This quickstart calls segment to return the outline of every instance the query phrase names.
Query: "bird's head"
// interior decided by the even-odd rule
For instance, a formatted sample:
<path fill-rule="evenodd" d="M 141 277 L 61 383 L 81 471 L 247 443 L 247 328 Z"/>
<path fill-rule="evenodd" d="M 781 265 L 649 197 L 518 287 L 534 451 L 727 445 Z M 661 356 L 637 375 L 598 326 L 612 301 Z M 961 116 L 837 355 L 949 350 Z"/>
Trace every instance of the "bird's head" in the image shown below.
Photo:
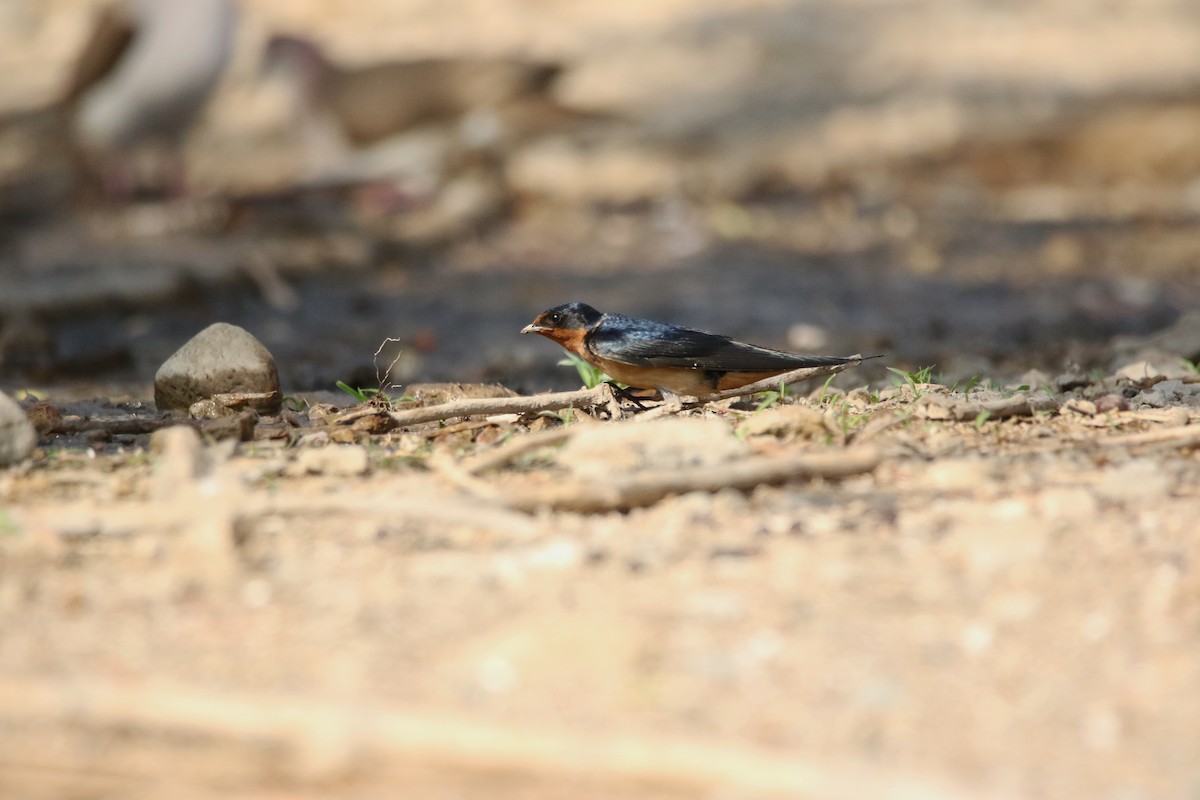
<path fill-rule="evenodd" d="M 557 340 L 576 337 L 589 330 L 601 319 L 602 314 L 592 307 L 580 302 L 573 302 L 551 308 L 538 315 L 533 322 L 523 328 L 521 334 L 536 333 Z"/>

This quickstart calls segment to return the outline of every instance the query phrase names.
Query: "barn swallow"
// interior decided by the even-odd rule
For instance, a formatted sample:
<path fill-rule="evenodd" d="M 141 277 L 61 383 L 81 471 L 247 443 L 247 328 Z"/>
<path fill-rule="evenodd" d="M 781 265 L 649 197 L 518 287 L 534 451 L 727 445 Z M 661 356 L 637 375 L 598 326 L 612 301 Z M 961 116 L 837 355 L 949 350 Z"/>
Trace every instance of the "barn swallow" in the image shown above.
<path fill-rule="evenodd" d="M 673 394 L 703 398 L 721 391 L 737 388 L 796 369 L 839 365 L 861 361 L 862 356 L 840 357 L 799 355 L 739 342 L 728 337 L 660 322 L 601 312 L 583 303 L 573 302 L 548 309 L 522 329 L 521 333 L 536 333 L 554 341 L 619 382 L 635 388 L 658 389 L 668 401 Z"/>

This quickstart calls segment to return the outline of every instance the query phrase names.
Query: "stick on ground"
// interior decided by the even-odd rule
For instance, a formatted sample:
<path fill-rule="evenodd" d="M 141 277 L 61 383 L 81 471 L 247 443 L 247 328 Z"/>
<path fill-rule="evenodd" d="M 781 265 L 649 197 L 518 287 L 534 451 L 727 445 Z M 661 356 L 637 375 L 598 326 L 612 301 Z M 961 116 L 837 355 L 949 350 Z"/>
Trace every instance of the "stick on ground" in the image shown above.
<path fill-rule="evenodd" d="M 527 414 L 571 408 L 585 409 L 607 404 L 611 396 L 611 389 L 606 383 L 591 389 L 517 397 L 478 398 L 464 399 L 425 407 L 386 412 L 397 426 L 403 427 L 467 416 L 502 414 Z M 338 416 L 331 421 L 335 424 L 345 424 L 367 416 L 382 413 L 376 408 L 357 408 Z"/>
<path fill-rule="evenodd" d="M 717 466 L 665 471 L 645 471 L 604 483 L 594 481 L 562 480 L 533 488 L 513 488 L 504 492 L 500 499 L 506 506 L 528 512 L 545 509 L 586 513 L 599 513 L 648 506 L 670 495 L 696 491 L 714 492 L 726 488 L 749 490 L 758 486 L 808 478 L 839 478 L 869 472 L 877 466 L 882 456 L 876 448 L 860 447 L 825 453 L 813 453 L 784 458 L 753 458 Z"/>

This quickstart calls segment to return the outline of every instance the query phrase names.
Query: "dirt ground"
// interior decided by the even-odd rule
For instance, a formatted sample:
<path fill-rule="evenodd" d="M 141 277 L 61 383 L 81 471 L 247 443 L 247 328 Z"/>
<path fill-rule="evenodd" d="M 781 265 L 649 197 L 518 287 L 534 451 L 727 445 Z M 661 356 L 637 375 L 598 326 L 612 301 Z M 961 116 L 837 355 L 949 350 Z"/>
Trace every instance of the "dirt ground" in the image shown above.
<path fill-rule="evenodd" d="M 1191 798 L 1200 794 L 1200 200 L 1198 14 L 1192 3 L 786 2 L 357 2 L 245 0 L 236 63 L 185 150 L 194 193 L 173 199 L 81 206 L 63 193 L 62 175 L 18 128 L 0 128 L 0 386 L 43 425 L 33 457 L 0 473 L 0 790 L 4 798 L 445 798 Z M 597 116 L 585 130 L 514 144 L 483 177 L 450 159 L 428 168 L 429 194 L 398 216 L 371 216 L 350 196 L 313 191 L 271 96 L 255 83 L 256 51 L 274 29 L 313 34 L 344 64 L 414 56 L 515 55 L 561 60 L 559 101 Z M 334 382 L 376 387 L 375 347 L 394 336 L 396 414 L 507 388 L 525 397 L 579 386 L 551 343 L 516 333 L 541 309 L 571 299 L 802 351 L 888 355 L 792 393 L 694 407 L 673 420 L 652 409 L 497 410 L 393 426 L 385 409 L 354 410 Z M 151 403 L 154 370 L 193 334 L 217 319 L 248 328 L 276 358 L 289 408 L 239 441 L 166 421 Z M 85 30 L 93 0 L 13 0 L 0 6 L 0 111 L 24 111 L 51 99 Z M 497 202 L 455 206 L 463 186 Z"/>
<path fill-rule="evenodd" d="M 4 751 L 0 779 L 7 797 L 391 797 L 864 797 L 1186 796 L 1196 788 L 1200 610 L 1194 569 L 1200 479 L 1200 382 L 1165 384 L 1191 401 L 1153 409 L 1164 383 L 1068 376 L 1035 391 L 900 384 L 877 391 L 823 389 L 758 411 L 721 404 L 673 419 L 595 420 L 584 413 L 424 424 L 382 434 L 312 423 L 284 438 L 204 444 L 186 427 L 160 432 L 147 453 L 143 437 L 121 435 L 95 449 L 46 446 L 29 465 L 4 473 Z M 724 489 L 742 464 L 802 464 L 817 457 L 829 478 Z M 621 496 L 619 485 L 651 485 L 663 477 L 716 476 L 718 491 L 686 491 L 647 504 Z M 473 476 L 473 460 L 555 431 L 567 440 L 526 449 Z M 157 416 L 128 407 L 90 412 L 93 420 Z M 569 512 L 582 493 L 600 494 L 590 512 Z"/>

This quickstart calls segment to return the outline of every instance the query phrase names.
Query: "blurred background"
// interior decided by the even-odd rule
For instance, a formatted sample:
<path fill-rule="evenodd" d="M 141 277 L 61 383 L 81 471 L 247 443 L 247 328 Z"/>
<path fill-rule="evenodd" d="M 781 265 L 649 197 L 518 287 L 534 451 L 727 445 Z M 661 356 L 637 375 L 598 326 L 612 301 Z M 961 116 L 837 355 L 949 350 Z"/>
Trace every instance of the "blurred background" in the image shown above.
<path fill-rule="evenodd" d="M 155 368 L 193 333 L 218 318 L 246 326 L 274 352 L 288 391 L 375 382 L 371 355 L 386 335 L 400 339 L 396 380 L 498 380 L 524 391 L 570 386 L 575 373 L 554 366 L 559 352 L 516 334 L 539 310 L 566 300 L 707 328 L 772 345 L 823 353 L 886 352 L 895 367 L 937 366 L 942 377 L 1103 365 L 1112 336 L 1160 329 L 1200 303 L 1200 6 L 1189 0 L 959 0 L 658 0 L 355 0 L 140 0 L 0 0 L 0 385 L 72 386 L 146 396 Z"/>

